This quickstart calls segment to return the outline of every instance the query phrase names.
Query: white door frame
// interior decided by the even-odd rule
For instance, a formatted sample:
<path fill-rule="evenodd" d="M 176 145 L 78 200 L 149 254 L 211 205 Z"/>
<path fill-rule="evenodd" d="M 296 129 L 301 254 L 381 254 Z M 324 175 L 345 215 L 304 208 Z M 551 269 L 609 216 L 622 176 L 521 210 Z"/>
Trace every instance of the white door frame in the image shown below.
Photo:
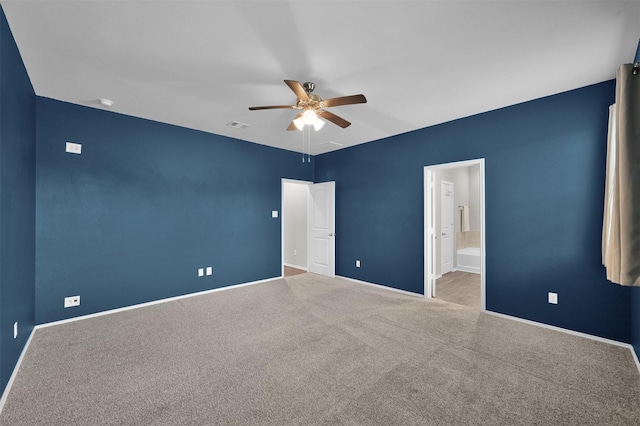
<path fill-rule="evenodd" d="M 486 311 L 486 242 L 485 219 L 485 161 L 483 157 L 479 159 L 427 166 L 424 167 L 424 188 L 423 192 L 424 198 L 424 297 L 429 298 L 433 297 L 435 289 L 435 251 L 434 247 L 435 241 L 435 209 L 438 203 L 433 201 L 435 197 L 434 180 L 434 171 L 438 170 L 479 165 L 480 215 L 481 239 L 480 243 L 481 253 L 481 300 L 480 307 L 481 311 Z"/>
<path fill-rule="evenodd" d="M 298 180 L 282 178 L 281 181 L 281 209 L 280 207 L 281 216 L 281 277 L 284 277 L 284 260 L 285 256 L 284 249 L 284 223 L 286 219 L 284 212 L 284 193 L 285 183 L 303 184 L 309 186 L 313 184 L 313 182 L 307 181 Z M 309 259 L 309 252 L 307 248 L 307 269 L 308 271 Z M 308 238 L 309 228 L 307 225 L 307 246 L 308 244 Z M 307 207 L 307 224 L 309 219 L 309 212 Z M 307 206 L 308 206 L 309 193 L 307 193 Z"/>

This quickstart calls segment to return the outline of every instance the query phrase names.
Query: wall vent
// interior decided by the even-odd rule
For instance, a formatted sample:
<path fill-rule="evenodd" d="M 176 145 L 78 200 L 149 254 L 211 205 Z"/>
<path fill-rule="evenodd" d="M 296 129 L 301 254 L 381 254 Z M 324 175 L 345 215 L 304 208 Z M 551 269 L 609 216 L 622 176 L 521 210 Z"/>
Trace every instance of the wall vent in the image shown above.
<path fill-rule="evenodd" d="M 320 145 L 322 147 L 336 147 L 336 146 L 340 147 L 345 146 L 341 143 L 332 141 L 328 141 Z"/>
<path fill-rule="evenodd" d="M 242 129 L 242 130 L 247 128 L 250 127 L 248 124 L 245 124 L 240 122 L 234 121 L 232 121 L 227 124 L 228 127 L 238 128 L 236 129 Z"/>

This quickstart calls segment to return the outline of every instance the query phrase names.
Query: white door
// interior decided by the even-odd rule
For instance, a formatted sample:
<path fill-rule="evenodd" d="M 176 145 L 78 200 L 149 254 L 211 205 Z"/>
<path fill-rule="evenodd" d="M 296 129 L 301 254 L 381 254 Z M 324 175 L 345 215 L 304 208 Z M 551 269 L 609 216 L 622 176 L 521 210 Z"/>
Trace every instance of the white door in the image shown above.
<path fill-rule="evenodd" d="M 424 252 L 425 280 L 424 295 L 428 298 L 436 296 L 436 262 L 437 242 L 435 222 L 436 222 L 435 208 L 438 204 L 435 198 L 435 175 L 433 170 L 425 168 L 424 178 L 425 198 L 425 204 L 424 208 L 425 214 L 425 248 Z"/>
<path fill-rule="evenodd" d="M 314 184 L 309 187 L 310 191 L 309 222 L 310 226 L 309 235 L 309 272 L 315 273 L 331 277 L 335 277 L 335 230 L 334 226 L 335 220 L 335 182 L 326 182 L 324 183 Z"/>
<path fill-rule="evenodd" d="M 453 270 L 453 253 L 454 245 L 453 241 L 454 231 L 454 184 L 450 182 L 441 181 L 441 267 L 441 274 L 443 275 Z"/>

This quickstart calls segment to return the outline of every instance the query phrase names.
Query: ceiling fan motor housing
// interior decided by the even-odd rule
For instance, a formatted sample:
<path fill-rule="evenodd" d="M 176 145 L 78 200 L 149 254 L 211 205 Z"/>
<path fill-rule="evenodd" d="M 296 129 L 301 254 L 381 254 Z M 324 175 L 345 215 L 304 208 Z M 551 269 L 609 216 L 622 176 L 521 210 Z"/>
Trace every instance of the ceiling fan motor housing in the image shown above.
<path fill-rule="evenodd" d="M 304 90 L 308 93 L 309 93 L 313 92 L 316 86 L 315 83 L 311 82 L 304 82 L 303 85 Z"/>

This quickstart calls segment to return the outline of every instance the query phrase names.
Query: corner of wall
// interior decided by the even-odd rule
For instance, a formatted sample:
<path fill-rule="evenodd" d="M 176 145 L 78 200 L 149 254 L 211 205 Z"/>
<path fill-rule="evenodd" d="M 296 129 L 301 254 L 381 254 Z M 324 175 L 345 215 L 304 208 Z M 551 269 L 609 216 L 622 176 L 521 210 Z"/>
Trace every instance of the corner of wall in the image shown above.
<path fill-rule="evenodd" d="M 0 384 L 0 393 L 4 390 L 33 329 L 35 320 L 35 136 L 35 93 L 3 10 L 0 5 L 0 155 L 2 159 L 0 179 L 0 296 Z"/>

